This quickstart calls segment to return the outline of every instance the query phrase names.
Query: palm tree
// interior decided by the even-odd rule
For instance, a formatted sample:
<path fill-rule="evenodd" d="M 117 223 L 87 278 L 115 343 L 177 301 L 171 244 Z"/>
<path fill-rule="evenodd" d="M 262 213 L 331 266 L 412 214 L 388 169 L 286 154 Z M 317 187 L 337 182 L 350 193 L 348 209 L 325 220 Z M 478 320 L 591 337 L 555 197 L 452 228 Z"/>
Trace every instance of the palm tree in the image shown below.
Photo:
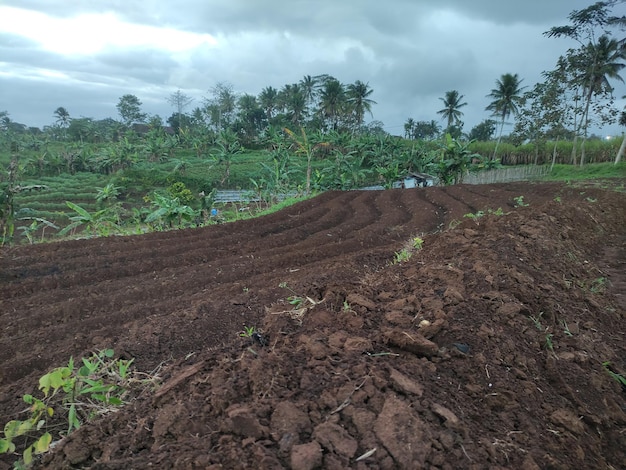
<path fill-rule="evenodd" d="M 66 108 L 62 107 L 58 107 L 54 112 L 54 116 L 58 119 L 56 119 L 56 123 L 60 125 L 61 127 L 66 128 L 69 124 L 70 119 L 70 115 Z"/>
<path fill-rule="evenodd" d="M 460 124 L 460 119 L 463 114 L 459 109 L 467 105 L 467 103 L 462 101 L 465 95 L 460 95 L 457 90 L 446 91 L 444 98 L 439 98 L 444 104 L 444 108 L 436 112 L 441 115 L 443 119 L 447 119 L 447 129 L 451 128 L 453 124 Z"/>
<path fill-rule="evenodd" d="M 626 135 L 622 135 L 622 142 L 618 151 L 615 161 L 616 166 L 621 160 L 622 156 L 626 150 Z M 620 126 L 626 127 L 626 106 L 621 113 L 618 122 Z M 622 99 L 626 99 L 626 96 L 623 96 Z"/>
<path fill-rule="evenodd" d="M 413 138 L 415 122 L 413 118 L 408 118 L 404 125 L 405 134 L 405 138 L 409 139 Z"/>
<path fill-rule="evenodd" d="M 259 102 L 261 106 L 265 112 L 269 121 L 272 119 L 278 104 L 278 92 L 274 87 L 268 86 L 263 89 L 259 95 Z"/>
<path fill-rule="evenodd" d="M 495 159 L 496 154 L 502 135 L 503 128 L 505 121 L 511 114 L 516 115 L 519 113 L 519 106 L 521 99 L 521 93 L 524 87 L 520 87 L 522 79 L 519 79 L 518 74 L 503 74 L 500 79 L 496 80 L 496 86 L 487 97 L 493 98 L 493 101 L 485 109 L 491 111 L 494 116 L 499 116 L 501 120 L 500 130 L 498 140 L 495 147 L 492 159 Z"/>
<path fill-rule="evenodd" d="M 324 86 L 321 92 L 320 101 L 320 113 L 322 117 L 329 120 L 332 125 L 332 130 L 337 130 L 339 118 L 344 110 L 346 99 L 344 85 L 340 83 L 337 79 L 331 78 L 325 81 Z"/>
<path fill-rule="evenodd" d="M 300 81 L 299 84 L 301 88 L 306 101 L 307 106 L 311 106 L 315 102 L 317 95 L 319 83 L 319 79 L 317 77 L 313 77 L 309 75 L 305 75 Z"/>
<path fill-rule="evenodd" d="M 70 115 L 66 108 L 62 107 L 58 107 L 54 112 L 54 116 L 57 118 L 56 121 L 64 131 L 64 137 L 67 138 L 67 129 L 69 125 L 70 121 Z"/>
<path fill-rule="evenodd" d="M 368 97 L 373 93 L 373 90 L 369 88 L 369 84 L 364 83 L 358 80 L 353 84 L 348 85 L 347 90 L 347 102 L 350 106 L 352 111 L 354 114 L 357 127 L 363 123 L 365 112 L 367 112 L 372 115 L 371 109 L 372 105 L 377 103 Z"/>
<path fill-rule="evenodd" d="M 584 163 L 585 157 L 585 149 L 584 144 L 586 140 L 589 121 L 589 110 L 593 96 L 605 93 L 611 94 L 613 89 L 609 83 L 609 79 L 616 79 L 625 82 L 618 72 L 626 66 L 622 61 L 626 59 L 626 46 L 619 41 L 603 34 L 594 45 L 591 41 L 584 47 L 579 57 L 583 71 L 579 78 L 584 90 L 584 106 L 583 117 L 580 124 L 583 128 L 584 132 L 581 148 L 581 167 Z"/>

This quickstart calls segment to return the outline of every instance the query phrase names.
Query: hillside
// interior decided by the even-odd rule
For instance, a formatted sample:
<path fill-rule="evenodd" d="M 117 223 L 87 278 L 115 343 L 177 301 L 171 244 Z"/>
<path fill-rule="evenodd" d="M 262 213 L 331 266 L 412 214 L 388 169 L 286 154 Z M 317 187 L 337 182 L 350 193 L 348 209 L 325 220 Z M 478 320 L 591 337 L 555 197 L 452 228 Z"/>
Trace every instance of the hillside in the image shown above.
<path fill-rule="evenodd" d="M 597 184 L 525 183 L 421 188 L 405 190 L 329 192 L 261 218 L 196 229 L 15 247 L 0 251 L 0 424 L 19 417 L 24 408 L 23 393 L 37 394 L 38 379 L 47 371 L 98 349 L 113 348 L 119 357 L 134 358 L 137 370 L 158 373 L 162 385 L 153 393 L 145 393 L 115 413 L 107 414 L 73 432 L 38 462 L 38 468 L 62 469 L 197 468 L 391 469 L 400 468 L 620 468 L 626 458 L 626 393 L 602 364 L 609 362 L 613 374 L 626 374 L 626 281 L 626 199 L 623 179 L 610 188 Z M 264 341 L 239 336 L 246 327 L 257 327 Z M 0 468 L 10 468 L 10 458 L 2 456 Z"/>

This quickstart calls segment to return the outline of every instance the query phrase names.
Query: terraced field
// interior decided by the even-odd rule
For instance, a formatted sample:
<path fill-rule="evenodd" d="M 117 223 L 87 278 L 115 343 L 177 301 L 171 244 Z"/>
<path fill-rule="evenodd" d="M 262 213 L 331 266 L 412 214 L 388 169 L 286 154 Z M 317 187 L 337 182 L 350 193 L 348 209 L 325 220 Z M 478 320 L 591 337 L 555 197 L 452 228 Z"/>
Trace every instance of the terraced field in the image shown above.
<path fill-rule="evenodd" d="M 52 243 L 4 249 L 0 254 L 0 418 L 3 423 L 23 412 L 22 394 L 36 392 L 37 380 L 46 370 L 93 351 L 112 347 L 119 356 L 135 358 L 137 368 L 149 372 L 162 363 L 164 386 L 153 396 L 147 396 L 74 432 L 38 463 L 41 468 L 299 468 L 572 468 L 620 468 L 626 446 L 624 393 L 601 364 L 609 360 L 617 372 L 626 370 L 623 282 L 626 206 L 622 192 L 552 183 L 511 183 L 507 184 L 380 191 L 329 192 L 265 217 L 198 229 Z M 237 334 L 246 326 L 255 326 L 270 340 L 268 345 L 251 344 Z M 393 261 L 415 236 L 424 239 L 424 247 L 403 263 Z M 297 317 L 287 299 L 294 292 L 313 302 Z M 599 278 L 604 279 L 602 290 L 588 288 Z M 531 321 L 541 313 L 542 331 Z M 551 334 L 552 348 L 546 348 L 546 335 Z M 526 206 L 515 206 L 520 195 Z"/>

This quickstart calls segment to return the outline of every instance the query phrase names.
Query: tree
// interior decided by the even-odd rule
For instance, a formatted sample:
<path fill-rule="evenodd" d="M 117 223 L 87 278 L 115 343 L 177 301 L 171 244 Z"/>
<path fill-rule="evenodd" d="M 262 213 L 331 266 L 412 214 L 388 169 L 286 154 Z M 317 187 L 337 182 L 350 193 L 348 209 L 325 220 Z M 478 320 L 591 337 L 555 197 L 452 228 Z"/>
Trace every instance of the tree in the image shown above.
<path fill-rule="evenodd" d="M 300 85 L 296 84 L 289 84 L 284 86 L 278 94 L 277 100 L 290 123 L 299 126 L 306 112 L 307 107 L 306 102 L 306 98 Z"/>
<path fill-rule="evenodd" d="M 442 118 L 447 120 L 447 129 L 451 128 L 453 124 L 459 125 L 461 122 L 460 118 L 463 114 L 459 109 L 467 105 L 467 103 L 462 101 L 465 95 L 460 95 L 457 90 L 446 91 L 444 98 L 439 98 L 444 104 L 444 108 L 436 112 L 442 116 Z"/>
<path fill-rule="evenodd" d="M 620 161 L 626 149 L 626 135 L 622 135 L 622 142 L 616 156 L 615 162 L 616 166 Z M 626 127 L 626 107 L 621 113 L 618 121 L 620 126 Z M 626 96 L 624 96 L 623 99 L 626 99 Z"/>
<path fill-rule="evenodd" d="M 121 97 L 116 107 L 123 123 L 128 127 L 134 123 L 144 123 L 148 115 L 141 112 L 142 103 L 135 95 L 127 94 Z"/>
<path fill-rule="evenodd" d="M 243 94 L 238 101 L 238 116 L 234 127 L 236 128 L 238 134 L 249 142 L 258 137 L 258 136 L 266 122 L 265 113 L 261 108 L 256 97 L 249 94 Z"/>
<path fill-rule="evenodd" d="M 429 121 L 418 121 L 414 123 L 413 130 L 413 139 L 431 140 L 436 138 L 440 134 L 441 130 L 440 125 L 436 121 L 433 120 Z"/>
<path fill-rule="evenodd" d="M 575 157 L 576 140 L 582 129 L 583 137 L 581 148 L 581 166 L 585 162 L 585 143 L 590 120 L 589 112 L 593 98 L 601 96 L 611 96 L 612 89 L 608 79 L 615 79 L 623 81 L 618 72 L 626 65 L 622 62 L 626 57 L 626 39 L 615 40 L 611 38 L 610 28 L 616 26 L 623 29 L 626 22 L 626 17 L 613 17 L 609 16 L 611 8 L 620 2 L 613 0 L 598 2 L 582 10 L 573 10 L 568 17 L 570 21 L 569 25 L 554 27 L 543 34 L 549 37 L 565 37 L 576 40 L 580 45 L 579 49 L 569 51 L 568 55 L 571 65 L 577 72 L 570 84 L 575 87 L 580 87 L 582 91 L 583 106 L 582 113 L 575 136 L 574 151 Z"/>
<path fill-rule="evenodd" d="M 344 86 L 336 78 L 330 78 L 325 81 L 320 97 L 320 113 L 323 119 L 328 120 L 331 126 L 332 130 L 337 130 L 339 119 L 344 110 L 346 99 Z"/>
<path fill-rule="evenodd" d="M 492 159 L 495 159 L 502 135 L 503 127 L 506 119 L 512 114 L 517 115 L 519 111 L 518 106 L 520 102 L 521 98 L 520 94 L 523 89 L 520 85 L 522 80 L 518 78 L 518 74 L 512 74 L 508 73 L 503 75 L 496 82 L 496 86 L 487 97 L 494 99 L 485 109 L 491 111 L 494 116 L 499 116 L 501 120 L 499 135 L 493 155 Z"/>
<path fill-rule="evenodd" d="M 364 83 L 358 80 L 354 83 L 347 86 L 347 101 L 355 118 L 355 123 L 358 128 L 364 121 L 364 116 L 366 112 L 373 116 L 371 110 L 372 105 L 377 103 L 368 97 L 374 92 L 369 86 L 369 84 Z"/>
<path fill-rule="evenodd" d="M 278 104 L 278 92 L 274 87 L 268 86 L 263 89 L 259 95 L 259 102 L 261 106 L 265 112 L 268 120 L 271 121 L 277 108 Z"/>
<path fill-rule="evenodd" d="M 317 98 L 318 93 L 319 79 L 318 77 L 313 77 L 309 75 L 306 75 L 300 80 L 299 84 L 301 88 L 306 101 L 307 106 L 310 107 L 314 104 Z"/>
<path fill-rule="evenodd" d="M 57 117 L 56 122 L 61 128 L 66 129 L 69 125 L 70 119 L 70 115 L 66 108 L 62 107 L 58 107 L 54 112 L 54 116 Z"/>
<path fill-rule="evenodd" d="M 469 139 L 484 142 L 491 141 L 496 130 L 496 121 L 490 119 L 486 119 L 477 125 L 471 130 L 469 135 Z"/>
<path fill-rule="evenodd" d="M 219 82 L 211 89 L 212 99 L 206 100 L 206 108 L 211 120 L 217 131 L 224 130 L 229 127 L 233 120 L 237 102 L 237 97 L 231 84 L 226 82 Z"/>
<path fill-rule="evenodd" d="M 181 116 L 184 110 L 194 99 L 184 94 L 180 89 L 173 93 L 167 98 L 167 102 L 173 107 L 174 107 L 178 115 L 178 123 L 182 122 Z"/>
<path fill-rule="evenodd" d="M 214 154 L 213 159 L 216 163 L 224 166 L 224 171 L 222 179 L 220 183 L 222 186 L 225 183 L 229 182 L 231 165 L 234 157 L 242 152 L 243 150 L 236 134 L 231 131 L 224 131 L 219 134 L 216 144 L 217 148 Z"/>
<path fill-rule="evenodd" d="M 407 139 L 413 139 L 415 122 L 413 118 L 408 118 L 404 125 L 404 130 L 405 132 L 404 137 Z"/>
<path fill-rule="evenodd" d="M 314 151 L 319 148 L 328 146 L 327 142 L 315 141 L 318 139 L 310 139 L 307 134 L 304 128 L 300 127 L 301 137 L 286 127 L 284 131 L 296 147 L 296 154 L 305 156 L 307 160 L 306 181 L 305 191 L 307 195 L 310 194 L 311 185 L 312 163 L 312 159 Z"/>

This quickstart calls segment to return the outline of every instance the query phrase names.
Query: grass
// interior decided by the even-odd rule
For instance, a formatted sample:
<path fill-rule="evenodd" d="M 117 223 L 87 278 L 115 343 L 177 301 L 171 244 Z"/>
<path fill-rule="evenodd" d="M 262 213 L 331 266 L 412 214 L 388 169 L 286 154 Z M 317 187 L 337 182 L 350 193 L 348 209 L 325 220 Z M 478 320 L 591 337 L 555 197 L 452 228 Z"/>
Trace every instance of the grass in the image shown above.
<path fill-rule="evenodd" d="M 555 165 L 551 172 L 541 179 L 545 181 L 576 181 L 593 179 L 626 178 L 626 162 L 622 161 L 617 166 L 613 163 L 604 163 L 588 164 L 582 167 L 575 165 L 567 165 L 559 164 Z"/>

